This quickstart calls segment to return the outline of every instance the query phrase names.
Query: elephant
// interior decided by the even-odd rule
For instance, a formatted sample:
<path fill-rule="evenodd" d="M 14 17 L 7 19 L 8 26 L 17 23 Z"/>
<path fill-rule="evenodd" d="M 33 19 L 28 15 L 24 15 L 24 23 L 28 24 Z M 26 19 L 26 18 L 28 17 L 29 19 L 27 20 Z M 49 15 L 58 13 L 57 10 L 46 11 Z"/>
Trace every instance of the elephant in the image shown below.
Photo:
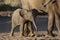
<path fill-rule="evenodd" d="M 41 5 L 41 1 L 39 0 L 34 1 L 34 0 L 30 0 L 28 1 L 26 0 L 27 1 L 27 5 L 24 0 L 23 0 L 24 1 L 24 3 L 22 2 L 23 4 L 22 5 L 23 8 L 25 8 L 25 9 L 30 9 L 33 10 L 34 9 L 34 11 L 32 11 L 35 17 L 34 17 L 35 18 L 37 15 L 44 14 L 44 11 L 45 11 L 45 14 L 47 12 L 48 15 L 48 29 L 47 29 L 47 34 L 52 35 L 52 36 L 55 36 L 53 35 L 52 30 L 54 29 L 52 28 L 55 22 L 54 18 L 55 19 L 55 8 L 54 5 L 55 5 L 55 0 L 52 1 L 52 0 L 46 0 L 46 3 L 44 3 L 44 6 L 46 6 L 46 9 L 42 11 L 40 9 L 41 9 L 42 5 Z M 47 11 L 45 11 L 47 9 Z M 38 12 L 36 12 L 37 10 Z M 45 1 L 43 0 L 43 1 Z M 35 9 L 37 9 L 35 10 Z M 25 4 L 24 4 L 25 3 Z M 42 3 L 43 4 L 43 3 Z M 46 5 L 47 5 L 47 6 Z M 44 9 L 44 8 L 43 8 Z"/>
<path fill-rule="evenodd" d="M 27 21 L 29 22 L 27 23 L 32 22 L 36 30 L 37 33 L 37 27 L 35 23 L 34 18 L 31 11 L 26 9 L 17 9 L 13 12 L 12 17 L 12 27 L 11 31 L 11 35 L 12 37 L 14 33 L 14 29 L 15 29 L 17 25 L 20 25 L 20 36 L 23 36 L 23 26 L 27 24 L 23 24 Z M 33 30 L 28 29 L 31 31 Z M 29 23 L 29 25 L 30 25 L 30 24 Z"/>
<path fill-rule="evenodd" d="M 54 26 L 53 26 L 56 21 L 56 26 L 58 30 L 58 34 L 56 35 L 60 36 L 59 34 L 60 32 L 60 17 L 59 19 L 60 15 L 60 11 L 59 13 L 60 9 L 60 4 L 59 3 L 60 1 L 58 0 L 47 0 L 45 4 L 43 5 L 46 6 L 47 6 L 49 18 L 48 16 L 49 20 L 48 18 L 48 35 L 50 36 L 54 36 L 52 31 L 53 31 Z"/>
<path fill-rule="evenodd" d="M 23 33 L 25 34 L 23 34 L 26 38 L 26 36 L 30 37 L 34 37 L 35 35 L 32 28 L 32 22 L 30 21 L 25 21 L 24 26 L 24 30 L 23 28 L 24 32 Z"/>
<path fill-rule="evenodd" d="M 38 15 L 46 15 L 47 13 L 42 10 L 39 11 L 35 9 L 30 9 L 30 11 L 31 11 L 35 21 L 36 16 Z M 32 32 L 32 30 L 30 34 L 29 32 L 29 36 L 31 36 L 31 37 L 35 35 L 36 34 L 31 34 Z M 32 23 L 28 22 L 31 23 L 27 26 L 32 26 Z M 26 26 L 24 30 L 25 30 L 24 33 L 26 30 Z M 30 30 L 32 29 L 30 28 L 29 28 Z M 36 33 L 38 31 L 37 29 Z M 39 36 L 38 34 L 37 36 Z M 43 13 L 44 14 L 42 14 L 42 13 Z M 25 25 L 26 25 L 26 24 L 25 23 Z"/>
<path fill-rule="evenodd" d="M 60 0 L 56 0 L 55 10 L 56 14 L 55 12 L 55 18 L 56 24 L 58 31 L 58 36 L 60 39 Z"/>

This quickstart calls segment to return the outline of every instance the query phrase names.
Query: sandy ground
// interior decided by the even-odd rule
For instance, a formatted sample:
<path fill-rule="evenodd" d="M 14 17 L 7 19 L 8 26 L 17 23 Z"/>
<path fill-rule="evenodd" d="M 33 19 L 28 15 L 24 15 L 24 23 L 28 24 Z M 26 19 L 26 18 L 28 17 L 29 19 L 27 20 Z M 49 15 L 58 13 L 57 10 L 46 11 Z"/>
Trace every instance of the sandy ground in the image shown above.
<path fill-rule="evenodd" d="M 14 34 L 13 38 L 11 35 L 10 37 L 10 33 L 0 33 L 0 40 L 60 40 L 60 38 L 56 37 L 45 38 L 44 35 L 47 33 L 45 32 L 39 32 L 41 33 L 37 33 L 41 36 L 39 37 L 19 37 L 19 33 L 14 33 Z"/>

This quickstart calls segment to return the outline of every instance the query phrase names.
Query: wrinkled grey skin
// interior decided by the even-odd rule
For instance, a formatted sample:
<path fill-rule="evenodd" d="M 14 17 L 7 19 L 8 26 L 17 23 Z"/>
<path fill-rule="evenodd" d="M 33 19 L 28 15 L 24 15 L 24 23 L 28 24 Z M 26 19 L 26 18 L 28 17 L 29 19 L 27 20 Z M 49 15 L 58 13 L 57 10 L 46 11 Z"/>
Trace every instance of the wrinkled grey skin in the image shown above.
<path fill-rule="evenodd" d="M 59 5 L 60 1 L 58 0 L 47 0 L 45 4 L 43 5 L 46 6 L 47 6 L 49 18 L 48 16 L 48 35 L 54 36 L 52 31 L 53 31 L 54 26 L 53 26 L 56 21 L 56 25 L 58 30 L 58 34 L 57 34 L 59 37 L 60 29 L 60 17 L 59 19 L 60 15 L 60 11 L 59 13 L 60 7 L 60 3 Z"/>
<path fill-rule="evenodd" d="M 11 36 L 13 36 L 15 27 L 18 25 L 20 25 L 20 36 L 22 36 L 23 32 L 23 26 L 25 21 L 27 20 L 31 21 L 34 25 L 37 31 L 37 28 L 34 20 L 34 18 L 31 11 L 29 11 L 25 9 L 18 9 L 14 11 L 12 15 L 12 27 L 11 32 Z"/>

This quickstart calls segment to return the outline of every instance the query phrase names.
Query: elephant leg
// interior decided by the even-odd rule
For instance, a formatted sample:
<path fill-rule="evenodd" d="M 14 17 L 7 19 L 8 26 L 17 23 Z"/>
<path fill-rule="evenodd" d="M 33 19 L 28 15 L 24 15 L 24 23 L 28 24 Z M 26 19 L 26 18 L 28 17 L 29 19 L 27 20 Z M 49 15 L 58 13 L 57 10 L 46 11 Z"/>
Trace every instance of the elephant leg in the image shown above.
<path fill-rule="evenodd" d="M 27 32 L 26 34 L 27 30 L 27 23 L 25 23 L 24 26 L 24 34 L 22 35 L 27 36 Z"/>
<path fill-rule="evenodd" d="M 32 23 L 30 22 L 28 22 L 28 27 L 29 31 L 30 31 L 28 36 L 32 36 L 30 37 L 34 36 L 34 34 L 32 28 Z"/>
<path fill-rule="evenodd" d="M 57 14 L 55 14 L 56 25 L 58 30 L 58 36 L 60 36 L 60 16 Z"/>
<path fill-rule="evenodd" d="M 16 25 L 13 21 L 12 23 L 12 27 L 10 36 L 13 36 L 15 28 L 16 28 Z"/>
<path fill-rule="evenodd" d="M 36 30 L 35 32 L 39 32 L 38 31 L 35 20 L 33 17 L 31 21 L 32 22 Z"/>
<path fill-rule="evenodd" d="M 54 33 L 52 33 L 54 25 L 54 21 L 55 17 L 53 13 L 50 12 L 48 15 L 49 15 L 48 18 L 48 33 L 46 33 L 50 36 L 54 36 L 52 34 Z"/>
<path fill-rule="evenodd" d="M 20 26 L 20 37 L 24 36 L 23 35 L 23 23 L 21 23 Z"/>

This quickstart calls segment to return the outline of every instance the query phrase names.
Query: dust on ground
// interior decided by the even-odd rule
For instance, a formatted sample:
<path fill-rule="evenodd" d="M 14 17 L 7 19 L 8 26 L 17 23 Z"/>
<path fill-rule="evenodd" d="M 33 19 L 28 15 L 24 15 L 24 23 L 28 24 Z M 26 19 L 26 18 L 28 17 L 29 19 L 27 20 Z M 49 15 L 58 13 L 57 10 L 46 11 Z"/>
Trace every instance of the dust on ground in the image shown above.
<path fill-rule="evenodd" d="M 15 33 L 14 32 L 14 36 L 10 36 L 10 33 L 0 33 L 0 40 L 60 40 L 60 36 L 59 38 L 56 37 L 46 38 L 43 36 L 47 33 L 45 32 L 40 32 L 37 34 L 41 36 L 37 37 L 36 36 L 34 37 L 19 37 L 19 32 Z"/>

